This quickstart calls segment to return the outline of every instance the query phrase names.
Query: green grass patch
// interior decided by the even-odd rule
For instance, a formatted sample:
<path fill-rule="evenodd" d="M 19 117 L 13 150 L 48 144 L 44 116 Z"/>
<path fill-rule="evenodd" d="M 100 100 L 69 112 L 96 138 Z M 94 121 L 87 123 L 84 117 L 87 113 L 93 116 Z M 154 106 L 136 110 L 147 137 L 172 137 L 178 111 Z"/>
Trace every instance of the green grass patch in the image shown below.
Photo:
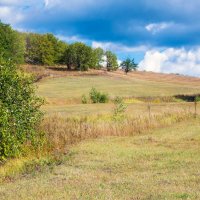
<path fill-rule="evenodd" d="M 145 134 L 132 137 L 108 137 L 100 139 L 84 141 L 72 148 L 69 152 L 73 155 L 69 160 L 53 169 L 52 171 L 41 173 L 34 177 L 24 178 L 11 183 L 5 183 L 0 186 L 0 195 L 2 200 L 17 199 L 94 199 L 102 200 L 105 199 L 172 199 L 200 199 L 200 181 L 199 172 L 200 158 L 199 154 L 200 140 L 199 131 L 200 133 L 200 125 L 198 120 L 191 120 L 187 122 L 182 122 L 167 128 L 150 131 Z"/>
<path fill-rule="evenodd" d="M 66 77 L 60 78 L 46 79 L 38 83 L 38 94 L 44 97 L 56 99 L 64 99 L 68 100 L 72 99 L 78 99 L 81 103 L 81 95 L 89 93 L 92 87 L 96 88 L 98 90 L 108 94 L 111 98 L 115 98 L 117 96 L 125 97 L 156 96 L 171 96 L 179 94 L 191 94 L 199 92 L 200 86 L 194 86 L 183 84 L 177 84 L 160 82 L 156 82 L 144 80 L 136 79 L 135 78 L 129 79 L 120 78 L 105 76 L 86 76 L 82 77 L 78 76 L 72 77 Z"/>

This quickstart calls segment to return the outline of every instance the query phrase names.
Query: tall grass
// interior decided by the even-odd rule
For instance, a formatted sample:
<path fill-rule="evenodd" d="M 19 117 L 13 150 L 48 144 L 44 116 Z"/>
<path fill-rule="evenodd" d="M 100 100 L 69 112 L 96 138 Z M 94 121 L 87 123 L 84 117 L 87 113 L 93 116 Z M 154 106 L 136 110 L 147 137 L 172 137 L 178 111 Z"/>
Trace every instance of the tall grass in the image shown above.
<path fill-rule="evenodd" d="M 179 112 L 177 113 L 166 113 L 158 115 L 152 115 L 150 118 L 145 116 L 137 117 L 126 116 L 125 118 L 115 121 L 111 115 L 101 115 L 94 117 L 88 117 L 72 118 L 66 117 L 60 114 L 47 115 L 42 122 L 40 127 L 37 128 L 45 134 L 39 141 L 42 145 L 38 145 L 38 148 L 34 149 L 30 144 L 25 145 L 26 154 L 22 157 L 11 160 L 0 166 L 0 182 L 18 177 L 17 175 L 34 173 L 43 169 L 46 169 L 45 166 L 51 166 L 61 162 L 66 158 L 62 156 L 69 152 L 68 151 L 71 145 L 76 144 L 82 140 L 91 139 L 108 136 L 131 136 L 144 133 L 152 129 L 166 127 L 181 121 L 186 121 L 195 116 L 189 112 Z"/>
<path fill-rule="evenodd" d="M 177 113 L 165 113 L 162 115 L 152 115 L 151 118 L 145 117 L 136 117 L 138 118 L 131 117 L 127 117 L 123 119 L 117 120 L 112 120 L 112 116 L 107 116 L 105 121 L 104 116 L 101 117 L 95 118 L 84 117 L 82 118 L 69 118 L 62 115 L 57 114 L 46 116 L 41 125 L 41 129 L 46 133 L 46 137 L 48 142 L 48 151 L 66 152 L 70 145 L 71 145 L 86 139 L 96 138 L 106 136 L 130 136 L 143 133 L 146 131 L 158 128 L 169 126 L 175 123 L 186 120 L 193 117 L 192 113 L 186 112 L 179 112 Z"/>

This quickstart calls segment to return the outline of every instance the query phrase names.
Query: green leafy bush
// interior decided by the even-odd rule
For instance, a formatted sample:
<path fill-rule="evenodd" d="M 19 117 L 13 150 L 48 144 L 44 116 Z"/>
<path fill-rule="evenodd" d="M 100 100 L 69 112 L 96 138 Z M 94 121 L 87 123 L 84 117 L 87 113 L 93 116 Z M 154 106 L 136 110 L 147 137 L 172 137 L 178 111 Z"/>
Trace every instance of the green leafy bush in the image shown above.
<path fill-rule="evenodd" d="M 36 130 L 40 122 L 42 115 L 41 111 L 39 109 L 43 102 L 41 99 L 36 96 L 33 84 L 33 79 L 30 77 L 18 71 L 17 70 L 14 64 L 10 61 L 6 62 L 0 59 L 0 160 L 5 160 L 6 158 L 19 156 L 22 152 L 22 148 L 25 143 L 37 143 L 38 133 Z"/>
<path fill-rule="evenodd" d="M 107 103 L 109 100 L 109 98 L 107 94 L 103 93 L 102 93 L 98 91 L 94 88 L 92 88 L 90 92 L 90 98 L 93 104 L 94 103 Z"/>

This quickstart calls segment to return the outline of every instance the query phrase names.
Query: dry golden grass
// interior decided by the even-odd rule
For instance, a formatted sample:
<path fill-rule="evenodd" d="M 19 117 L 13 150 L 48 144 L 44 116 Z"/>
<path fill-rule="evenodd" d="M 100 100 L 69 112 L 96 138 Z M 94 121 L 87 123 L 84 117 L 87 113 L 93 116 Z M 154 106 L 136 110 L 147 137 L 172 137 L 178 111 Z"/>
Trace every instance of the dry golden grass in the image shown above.
<path fill-rule="evenodd" d="M 200 140 L 199 134 L 200 130 L 199 120 L 188 120 L 164 128 L 151 131 L 146 131 L 142 134 L 138 134 L 130 137 L 104 137 L 100 139 L 83 141 L 70 149 L 68 156 L 68 160 L 50 171 L 48 171 L 31 176 L 25 176 L 15 181 L 1 184 L 0 187 L 0 194 L 1 200 L 15 200 L 55 199 L 78 200 L 78 199 L 97 200 L 125 200 L 145 200 L 149 199 L 154 200 L 171 200 L 186 199 L 195 200 L 200 199 L 200 183 L 199 172 L 200 158 L 199 154 Z"/>
<path fill-rule="evenodd" d="M 177 112 L 175 113 L 166 113 L 148 116 L 136 117 L 132 117 L 118 118 L 117 120 L 113 119 L 113 116 L 105 115 L 93 117 L 69 118 L 62 115 L 56 114 L 46 116 L 43 121 L 41 128 L 46 134 L 47 139 L 52 151 L 61 152 L 66 152 L 69 148 L 70 145 L 74 144 L 83 140 L 88 139 L 109 136 L 130 136 L 143 133 L 148 130 L 169 126 L 180 121 L 183 121 L 193 117 L 193 115 L 189 112 Z"/>
<path fill-rule="evenodd" d="M 26 73 L 30 73 L 34 75 L 37 79 L 35 80 L 40 81 L 43 79 L 49 77 L 47 78 L 52 78 L 70 76 L 79 76 L 96 75 L 105 75 L 105 71 L 103 70 L 94 70 L 92 69 L 88 71 L 67 71 L 67 70 L 66 66 L 56 66 L 48 67 L 50 66 L 33 65 L 28 64 L 24 65 L 21 65 L 22 71 L 23 69 Z"/>
<path fill-rule="evenodd" d="M 47 67 L 36 65 L 23 65 L 22 67 L 26 72 L 36 74 L 44 75 L 44 77 L 47 75 L 53 77 L 74 76 L 94 75 L 118 77 L 126 79 L 139 79 L 152 81 L 161 82 L 173 83 L 184 84 L 196 85 L 200 85 L 200 78 L 187 76 L 172 74 L 167 74 L 150 72 L 138 71 L 130 72 L 126 75 L 123 71 L 119 70 L 112 72 L 108 72 L 104 70 L 95 70 L 91 69 L 91 70 L 85 72 L 75 71 L 68 71 L 66 70 L 66 66 L 61 66 Z"/>
<path fill-rule="evenodd" d="M 128 116 L 124 118 L 113 119 L 113 116 L 109 115 L 102 115 L 97 116 L 71 118 L 58 114 L 49 115 L 45 116 L 44 120 L 39 128 L 39 130 L 45 133 L 44 137 L 42 139 L 42 143 L 43 145 L 36 149 L 31 146 L 25 146 L 26 153 L 24 157 L 17 158 L 13 160 L 8 161 L 5 165 L 0 166 L 0 182 L 14 177 L 19 175 L 28 173 L 33 172 L 38 169 L 42 168 L 47 165 L 59 162 L 62 160 L 62 156 L 68 152 L 72 145 L 76 144 L 84 140 L 110 136 L 132 136 L 142 134 L 146 131 L 158 128 L 165 127 L 169 126 L 180 121 L 184 121 L 193 118 L 192 114 L 188 112 L 181 112 L 177 113 L 166 113 L 158 115 L 152 115 L 151 118 L 145 116 L 141 117 L 134 117 Z"/>
<path fill-rule="evenodd" d="M 114 106 L 113 102 L 108 104 L 70 104 L 64 105 L 60 104 L 56 105 L 57 104 L 53 105 L 52 104 L 43 106 L 43 111 L 47 114 L 53 114 L 58 113 L 64 116 L 70 117 L 74 117 L 78 116 L 82 117 L 87 116 L 108 115 L 112 115 L 114 107 Z M 166 112 L 172 112 L 170 113 L 180 112 L 184 111 L 194 113 L 194 103 L 185 102 L 169 103 L 161 103 L 157 102 L 159 103 L 151 103 L 151 113 L 154 114 L 162 114 Z M 148 103 L 143 103 L 145 102 L 138 103 L 138 101 L 134 99 L 126 99 L 125 102 L 127 107 L 126 112 L 127 115 L 130 115 L 135 117 L 142 116 L 148 116 L 149 113 L 148 108 Z M 197 111 L 200 115 L 200 105 L 198 102 L 197 109 Z"/>
<path fill-rule="evenodd" d="M 200 85 L 200 78 L 196 77 L 187 76 L 172 74 L 167 74 L 150 72 L 138 71 L 131 72 L 126 75 L 121 71 L 120 70 L 113 72 L 109 72 L 108 75 L 113 76 L 119 77 L 123 77 L 126 79 L 139 79 L 152 81 L 159 82 L 173 83 L 180 84 L 196 85 Z"/>

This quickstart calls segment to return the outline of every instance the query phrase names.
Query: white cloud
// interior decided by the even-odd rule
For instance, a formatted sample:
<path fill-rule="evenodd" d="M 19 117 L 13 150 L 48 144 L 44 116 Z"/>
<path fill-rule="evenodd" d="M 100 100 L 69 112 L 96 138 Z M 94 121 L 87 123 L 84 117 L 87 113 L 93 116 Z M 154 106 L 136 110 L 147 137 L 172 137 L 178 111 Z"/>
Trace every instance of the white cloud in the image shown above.
<path fill-rule="evenodd" d="M 152 32 L 150 33 L 155 34 L 159 32 L 172 26 L 174 24 L 172 23 L 168 23 L 165 22 L 161 23 L 152 23 L 145 26 L 147 27 L 145 27 L 147 31 Z"/>
<path fill-rule="evenodd" d="M 171 48 L 167 49 L 163 51 L 153 50 L 147 51 L 144 58 L 139 64 L 140 71 L 141 70 L 151 71 L 155 72 L 174 73 L 184 74 L 185 75 L 200 76 L 200 46 L 199 48 L 191 49 L 192 50 L 187 50 L 184 48 L 179 49 Z"/>
<path fill-rule="evenodd" d="M 56 35 L 56 37 L 63 41 L 70 43 L 79 42 L 87 43 L 89 41 L 78 36 L 70 36 Z"/>
<path fill-rule="evenodd" d="M 142 46 L 133 47 L 129 47 L 121 44 L 118 44 L 110 42 L 98 42 L 94 41 L 92 42 L 92 46 L 93 48 L 97 48 L 99 47 L 105 50 L 110 50 L 116 52 L 141 52 L 149 50 L 147 46 L 140 45 Z"/>
<path fill-rule="evenodd" d="M 85 0 L 67 0 L 66 2 L 62 0 L 44 0 L 44 3 L 45 7 L 49 9 L 54 8 L 61 8 L 61 9 L 69 12 L 72 13 L 79 11 L 82 12 L 86 12 L 84 11 L 98 6 L 99 7 L 103 6 L 109 3 L 107 1 L 103 1 Z"/>
<path fill-rule="evenodd" d="M 5 5 L 22 5 L 23 1 L 24 3 L 28 1 L 26 0 L 25 1 L 25 2 L 22 0 L 0 0 L 0 4 Z"/>
<path fill-rule="evenodd" d="M 14 9 L 13 7 L 5 6 L 0 6 L 0 18 L 3 22 L 11 24 L 14 24 L 23 20 L 24 16 L 19 12 Z"/>
<path fill-rule="evenodd" d="M 49 0 L 44 0 L 45 7 L 48 7 L 49 3 Z"/>

